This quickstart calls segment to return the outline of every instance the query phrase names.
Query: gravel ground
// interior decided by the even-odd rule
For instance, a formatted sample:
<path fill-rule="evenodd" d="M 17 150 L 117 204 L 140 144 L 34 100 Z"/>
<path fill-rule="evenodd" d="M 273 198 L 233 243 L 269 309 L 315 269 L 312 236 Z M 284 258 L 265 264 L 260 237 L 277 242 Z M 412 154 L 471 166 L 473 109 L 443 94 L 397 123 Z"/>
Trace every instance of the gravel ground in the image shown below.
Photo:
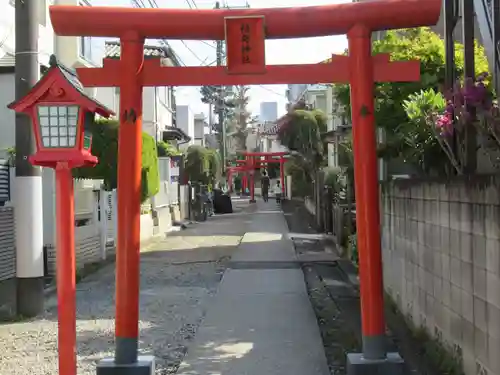
<path fill-rule="evenodd" d="M 239 243 L 244 233 L 245 222 L 251 219 L 250 215 L 228 215 L 214 218 L 155 242 L 143 250 L 141 262 L 140 329 L 140 349 L 143 354 L 154 354 L 157 360 L 156 374 L 166 375 L 175 373 L 187 350 L 206 311 L 208 304 L 215 293 L 227 261 Z M 114 265 L 109 265 L 77 284 L 77 323 L 78 375 L 95 374 L 95 363 L 102 358 L 113 355 L 114 335 Z M 46 303 L 46 312 L 38 319 L 0 325 L 0 375 L 57 375 L 57 299 L 52 295 Z"/>

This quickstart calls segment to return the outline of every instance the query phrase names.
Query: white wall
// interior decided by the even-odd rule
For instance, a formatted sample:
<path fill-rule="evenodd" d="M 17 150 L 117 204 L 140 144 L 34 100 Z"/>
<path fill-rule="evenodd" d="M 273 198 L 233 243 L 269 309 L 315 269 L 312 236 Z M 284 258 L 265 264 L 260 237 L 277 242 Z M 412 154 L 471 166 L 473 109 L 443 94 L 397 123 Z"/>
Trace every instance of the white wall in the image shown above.
<path fill-rule="evenodd" d="M 261 102 L 260 105 L 260 109 L 259 120 L 262 122 L 273 122 L 277 120 L 278 118 L 278 106 L 277 102 Z"/>
<path fill-rule="evenodd" d="M 184 144 L 182 148 L 186 148 L 190 145 L 194 144 L 194 137 L 195 133 L 194 126 L 194 115 L 188 105 L 177 105 L 176 107 L 177 127 L 183 131 L 192 138 L 190 142 Z"/>
<path fill-rule="evenodd" d="M 59 60 L 66 66 L 71 67 L 100 66 L 102 62 L 102 58 L 104 54 L 104 41 L 102 38 L 88 37 L 63 37 L 55 35 L 55 52 Z M 55 5 L 72 5 L 91 6 L 91 0 L 53 0 Z"/>
<path fill-rule="evenodd" d="M 172 110 L 167 103 L 164 103 L 159 91 L 162 89 L 167 89 L 167 93 L 170 94 L 170 88 L 160 87 L 145 87 L 143 90 L 143 131 L 154 137 L 157 141 L 162 139 L 162 131 L 168 126 L 172 126 L 173 122 L 173 117 Z M 119 88 L 109 87 L 98 87 L 94 93 L 96 99 L 111 109 L 116 113 L 119 113 Z"/>
<path fill-rule="evenodd" d="M 54 53 L 54 35 L 50 21 L 48 10 L 49 0 L 37 0 L 39 8 L 38 22 L 39 24 L 39 62 L 43 64 L 47 64 L 49 60 L 50 55 Z M 11 53 L 15 53 L 15 9 L 11 0 L 0 0 L 0 40 L 1 42 L 0 53 L 1 58 L 5 52 Z"/>
<path fill-rule="evenodd" d="M 6 155 L 6 149 L 15 146 L 15 112 L 5 107 L 15 99 L 15 78 L 13 73 L 11 74 L 0 74 L 0 119 L 1 117 L 0 126 L 0 158 L 4 158 Z"/>
<path fill-rule="evenodd" d="M 194 123 L 194 138 L 197 140 L 204 140 L 205 130 L 205 119 L 203 118 L 196 118 L 195 116 Z"/>

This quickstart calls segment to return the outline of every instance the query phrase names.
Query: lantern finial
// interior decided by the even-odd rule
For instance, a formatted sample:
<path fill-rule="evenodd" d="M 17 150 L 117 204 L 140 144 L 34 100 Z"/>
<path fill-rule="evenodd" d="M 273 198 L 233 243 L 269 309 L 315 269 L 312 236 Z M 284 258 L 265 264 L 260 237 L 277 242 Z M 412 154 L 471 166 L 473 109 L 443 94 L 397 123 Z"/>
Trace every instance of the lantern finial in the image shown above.
<path fill-rule="evenodd" d="M 49 61 L 49 65 L 50 67 L 54 67 L 58 66 L 58 63 L 56 55 L 52 54 L 53 55 L 50 55 Z"/>

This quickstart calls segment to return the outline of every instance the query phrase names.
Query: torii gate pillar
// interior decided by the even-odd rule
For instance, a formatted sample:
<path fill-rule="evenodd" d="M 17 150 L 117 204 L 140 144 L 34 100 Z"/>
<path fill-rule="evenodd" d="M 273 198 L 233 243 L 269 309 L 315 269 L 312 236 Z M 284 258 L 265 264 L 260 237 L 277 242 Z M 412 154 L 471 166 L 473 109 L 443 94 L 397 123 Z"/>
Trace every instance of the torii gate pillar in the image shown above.
<path fill-rule="evenodd" d="M 363 354 L 348 354 L 347 375 L 382 373 L 389 375 L 402 373 L 402 361 L 398 354 L 386 354 L 379 214 L 379 204 L 373 94 L 374 82 L 415 81 L 420 79 L 420 63 L 391 61 L 388 55 L 371 56 L 371 31 L 435 25 L 440 15 L 442 0 L 380 0 L 295 8 L 190 10 L 176 9 L 139 9 L 106 7 L 50 6 L 50 14 L 54 32 L 61 36 L 119 37 L 122 41 L 121 60 L 105 59 L 103 68 L 82 68 L 77 71 L 84 86 L 102 87 L 109 86 L 120 87 L 120 113 L 118 191 L 118 218 L 116 333 L 116 356 L 108 366 L 104 363 L 98 367 L 98 374 L 142 374 L 155 364 L 153 360 L 143 363 L 137 358 L 139 275 L 141 123 L 142 111 L 141 93 L 144 86 L 240 85 L 294 83 L 350 83 L 353 127 L 356 198 L 359 202 L 357 213 L 360 266 Z M 212 67 L 162 67 L 159 59 L 143 59 L 143 45 L 145 37 L 200 40 L 225 40 L 228 44 L 228 66 Z M 295 38 L 347 34 L 349 41 L 349 56 L 335 56 L 329 64 L 290 65 L 265 65 L 264 39 Z M 303 22 L 304 18 L 315 22 Z"/>

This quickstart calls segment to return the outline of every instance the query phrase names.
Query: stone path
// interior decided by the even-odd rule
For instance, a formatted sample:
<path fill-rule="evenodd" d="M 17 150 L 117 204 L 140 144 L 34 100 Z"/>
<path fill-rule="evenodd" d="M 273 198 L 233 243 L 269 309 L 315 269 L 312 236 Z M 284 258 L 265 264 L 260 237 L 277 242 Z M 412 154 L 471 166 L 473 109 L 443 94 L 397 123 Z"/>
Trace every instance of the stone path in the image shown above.
<path fill-rule="evenodd" d="M 157 375 L 174 374 L 195 334 L 197 328 L 203 318 L 209 303 L 216 291 L 227 262 L 239 243 L 251 218 L 250 214 L 213 217 L 207 222 L 196 224 L 184 231 L 170 234 L 168 238 L 155 241 L 143 251 L 141 261 L 140 330 L 140 349 L 143 354 L 154 354 L 157 360 Z M 102 358 L 113 355 L 114 337 L 114 264 L 102 269 L 77 285 L 78 375 L 95 374 L 95 363 Z M 46 302 L 46 312 L 39 318 L 33 320 L 0 325 L 0 374 L 19 375 L 57 375 L 57 299 L 53 296 Z"/>
<path fill-rule="evenodd" d="M 244 236 L 230 264 L 230 268 L 225 272 L 216 297 L 210 306 L 206 316 L 196 335 L 195 339 L 179 369 L 178 375 L 262 375 L 330 375 L 320 334 L 315 316 L 311 306 L 305 285 L 303 272 L 299 267 L 292 242 L 287 236 L 288 230 L 284 217 L 273 202 L 265 204 L 258 200 L 255 212 Z"/>

